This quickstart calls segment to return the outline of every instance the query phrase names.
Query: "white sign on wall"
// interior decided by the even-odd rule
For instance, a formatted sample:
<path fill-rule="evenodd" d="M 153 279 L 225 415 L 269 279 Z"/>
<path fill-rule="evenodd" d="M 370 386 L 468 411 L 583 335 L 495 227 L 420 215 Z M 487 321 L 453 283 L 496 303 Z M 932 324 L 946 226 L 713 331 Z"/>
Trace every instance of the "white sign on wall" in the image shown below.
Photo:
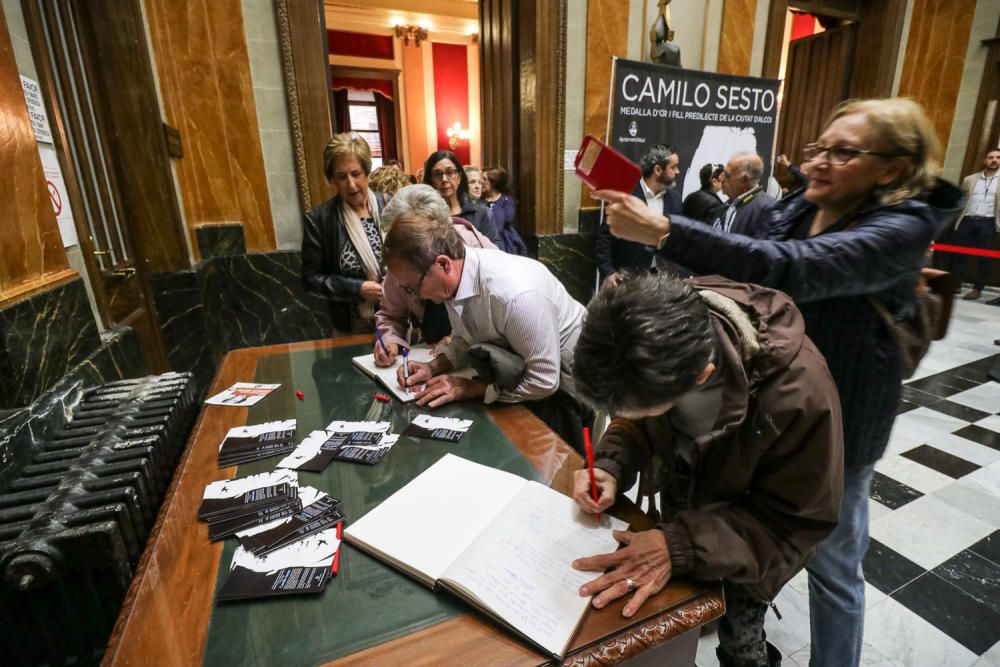
<path fill-rule="evenodd" d="M 78 238 L 56 150 L 52 144 L 52 137 L 39 85 L 32 79 L 20 76 L 22 87 L 32 125 L 49 195 L 65 248 L 78 244 Z"/>

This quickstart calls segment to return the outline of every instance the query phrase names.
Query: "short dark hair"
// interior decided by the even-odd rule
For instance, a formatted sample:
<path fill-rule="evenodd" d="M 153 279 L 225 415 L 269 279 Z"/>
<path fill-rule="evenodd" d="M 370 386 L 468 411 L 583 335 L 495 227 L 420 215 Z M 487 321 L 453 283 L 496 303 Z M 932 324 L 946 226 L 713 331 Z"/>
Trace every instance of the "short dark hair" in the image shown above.
<path fill-rule="evenodd" d="M 483 170 L 484 174 L 489 181 L 493 189 L 502 194 L 507 194 L 508 176 L 507 172 L 503 167 L 497 166 L 493 166 Z"/>
<path fill-rule="evenodd" d="M 651 175 L 655 166 L 664 166 L 677 151 L 671 146 L 662 144 L 658 144 L 651 147 L 640 159 L 640 165 L 643 177 L 647 177 Z"/>
<path fill-rule="evenodd" d="M 709 189 L 711 185 L 711 180 L 719 177 L 720 174 L 725 171 L 725 166 L 721 164 L 706 163 L 699 171 L 699 177 L 702 189 Z"/>
<path fill-rule="evenodd" d="M 623 412 L 653 408 L 677 399 L 692 389 L 711 359 L 716 344 L 708 309 L 700 295 L 689 285 L 678 278 L 662 274 L 624 275 L 617 285 L 606 282 L 590 302 L 575 351 L 574 375 L 578 397 L 594 408 L 615 415 Z"/>

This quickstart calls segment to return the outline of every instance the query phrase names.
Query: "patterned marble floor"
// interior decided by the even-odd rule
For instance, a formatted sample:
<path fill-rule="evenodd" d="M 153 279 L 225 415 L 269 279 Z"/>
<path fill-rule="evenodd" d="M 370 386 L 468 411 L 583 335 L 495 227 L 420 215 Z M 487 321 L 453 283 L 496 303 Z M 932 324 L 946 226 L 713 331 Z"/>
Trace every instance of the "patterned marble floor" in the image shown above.
<path fill-rule="evenodd" d="M 1000 383 L 988 381 L 986 372 L 1000 367 L 1000 348 L 992 344 L 1000 335 L 1000 307 L 984 303 L 997 294 L 988 294 L 979 302 L 957 301 L 947 339 L 934 344 L 914 378 L 907 382 L 888 450 L 877 466 L 870 499 L 872 542 L 864 563 L 867 592 L 865 638 L 862 664 L 868 667 L 1000 667 Z M 766 622 L 767 637 L 783 652 L 785 667 L 807 667 L 810 641 L 806 576 L 801 572 L 775 599 L 783 620 L 769 612 Z M 717 667 L 715 634 L 700 639 L 697 663 L 700 667 Z"/>

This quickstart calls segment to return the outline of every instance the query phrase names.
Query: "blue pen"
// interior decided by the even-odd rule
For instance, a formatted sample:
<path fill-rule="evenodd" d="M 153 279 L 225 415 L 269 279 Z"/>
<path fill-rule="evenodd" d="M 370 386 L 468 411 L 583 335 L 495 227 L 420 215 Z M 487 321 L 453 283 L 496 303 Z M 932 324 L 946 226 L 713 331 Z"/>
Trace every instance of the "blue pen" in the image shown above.
<path fill-rule="evenodd" d="M 381 346 L 386 356 L 390 356 L 389 350 L 387 348 L 385 344 L 379 329 L 376 326 L 375 332 L 378 342 Z"/>
<path fill-rule="evenodd" d="M 404 384 L 406 391 L 409 391 L 408 380 L 409 380 L 408 361 L 408 353 L 409 349 L 405 347 L 403 349 L 403 368 Z"/>

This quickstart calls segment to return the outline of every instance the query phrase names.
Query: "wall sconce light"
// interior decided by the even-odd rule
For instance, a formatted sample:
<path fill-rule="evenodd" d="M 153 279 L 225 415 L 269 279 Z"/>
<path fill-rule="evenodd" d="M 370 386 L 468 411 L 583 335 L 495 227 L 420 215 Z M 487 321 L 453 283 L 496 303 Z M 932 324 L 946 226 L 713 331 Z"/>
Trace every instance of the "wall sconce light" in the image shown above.
<path fill-rule="evenodd" d="M 449 147 L 454 151 L 460 146 L 468 146 L 470 137 L 470 130 L 462 128 L 459 122 L 455 122 L 453 126 L 448 128 L 446 132 L 449 139 Z"/>
<path fill-rule="evenodd" d="M 420 26 L 398 24 L 394 26 L 394 33 L 396 37 L 403 40 L 404 46 L 409 45 L 411 39 L 413 40 L 416 47 L 419 47 L 421 42 L 428 39 L 428 29 Z"/>

